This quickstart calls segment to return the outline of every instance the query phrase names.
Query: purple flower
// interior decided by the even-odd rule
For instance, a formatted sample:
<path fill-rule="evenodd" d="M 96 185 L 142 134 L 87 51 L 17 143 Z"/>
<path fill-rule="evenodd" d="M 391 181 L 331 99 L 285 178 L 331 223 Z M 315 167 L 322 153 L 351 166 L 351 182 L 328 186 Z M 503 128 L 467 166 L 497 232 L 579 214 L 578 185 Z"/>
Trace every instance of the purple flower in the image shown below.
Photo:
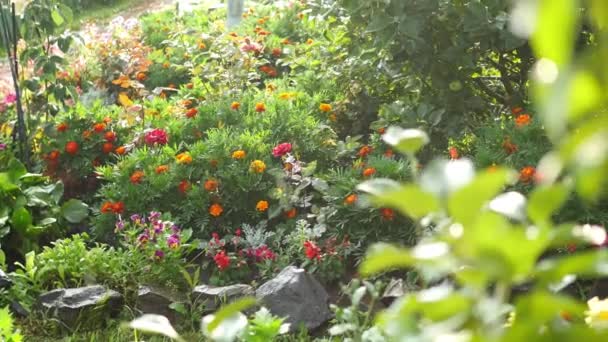
<path fill-rule="evenodd" d="M 156 234 L 160 234 L 164 229 L 164 223 L 161 221 L 157 221 L 153 223 L 153 227 L 155 235 Z"/>
<path fill-rule="evenodd" d="M 124 229 L 124 221 L 120 220 L 116 222 L 115 226 L 117 231 L 119 231 L 123 229 Z"/>
<path fill-rule="evenodd" d="M 179 247 L 180 242 L 180 238 L 179 235 L 175 234 L 172 235 L 167 238 L 167 243 L 169 247 L 173 249 Z"/>
<path fill-rule="evenodd" d="M 175 234 L 179 233 L 181 231 L 178 225 L 174 224 L 172 224 L 171 229 L 171 231 Z"/>
<path fill-rule="evenodd" d="M 141 221 L 141 216 L 138 214 L 134 214 L 130 216 L 131 221 L 136 223 L 140 223 Z"/>
<path fill-rule="evenodd" d="M 164 253 L 162 250 L 156 250 L 154 254 L 154 258 L 157 260 L 159 260 L 163 259 L 165 254 Z"/>
<path fill-rule="evenodd" d="M 3 143 L 0 143 L 0 151 L 2 151 L 6 149 L 7 145 Z"/>
<path fill-rule="evenodd" d="M 138 237 L 138 241 L 141 245 L 145 245 L 148 241 L 150 237 L 148 233 L 147 232 L 143 232 L 145 233 L 139 235 Z"/>
<path fill-rule="evenodd" d="M 160 218 L 161 214 L 160 212 L 152 211 L 151 210 L 148 217 L 151 222 L 153 222 L 158 219 Z"/>

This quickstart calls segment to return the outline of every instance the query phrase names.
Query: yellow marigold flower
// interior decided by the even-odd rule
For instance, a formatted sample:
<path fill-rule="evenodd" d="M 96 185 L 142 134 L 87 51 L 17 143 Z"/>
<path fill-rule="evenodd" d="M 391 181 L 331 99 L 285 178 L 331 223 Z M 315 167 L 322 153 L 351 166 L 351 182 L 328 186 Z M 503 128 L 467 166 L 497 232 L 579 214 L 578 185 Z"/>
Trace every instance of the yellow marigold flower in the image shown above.
<path fill-rule="evenodd" d="M 601 300 L 597 297 L 594 297 L 587 302 L 589 310 L 585 312 L 585 322 L 590 326 L 596 328 L 608 328 L 608 299 Z"/>
<path fill-rule="evenodd" d="M 332 106 L 329 104 L 325 103 L 321 103 L 319 107 L 319 109 L 323 112 L 328 112 L 332 110 Z"/>
<path fill-rule="evenodd" d="M 112 81 L 112 84 L 116 85 L 120 85 L 121 88 L 130 88 L 131 86 L 131 81 L 129 77 L 124 75 L 122 75 L 117 79 Z"/>
<path fill-rule="evenodd" d="M 250 167 L 251 170 L 256 173 L 262 173 L 264 172 L 266 168 L 266 164 L 263 161 L 259 160 L 253 160 L 255 161 L 251 162 Z"/>
<path fill-rule="evenodd" d="M 176 156 L 176 160 L 178 164 L 188 164 L 192 163 L 193 160 L 191 156 L 188 152 L 185 152 L 181 153 Z"/>
<path fill-rule="evenodd" d="M 308 40 L 307 38 L 306 44 L 311 45 L 315 42 L 310 38 Z"/>
<path fill-rule="evenodd" d="M 246 152 L 243 150 L 237 150 L 232 153 L 232 158 L 235 159 L 244 159 L 246 156 Z"/>
<path fill-rule="evenodd" d="M 331 113 L 328 117 L 330 121 L 335 122 L 337 121 L 337 115 L 335 113 Z"/>
<path fill-rule="evenodd" d="M 288 100 L 294 97 L 295 95 L 294 93 L 288 92 L 284 92 L 279 94 L 279 98 L 284 100 Z"/>
<path fill-rule="evenodd" d="M 257 203 L 256 208 L 257 211 L 264 212 L 268 209 L 269 205 L 267 201 L 263 200 L 262 200 Z"/>
<path fill-rule="evenodd" d="M 236 102 L 232 102 L 230 108 L 233 110 L 238 110 L 240 107 L 240 103 L 235 101 Z"/>
<path fill-rule="evenodd" d="M 266 87 L 266 90 L 270 92 L 272 92 L 277 89 L 277 86 L 276 85 L 272 83 L 268 83 Z"/>
<path fill-rule="evenodd" d="M 215 217 L 217 217 L 221 215 L 223 211 L 223 207 L 219 204 L 216 203 L 216 204 L 211 205 L 209 208 L 209 214 Z"/>

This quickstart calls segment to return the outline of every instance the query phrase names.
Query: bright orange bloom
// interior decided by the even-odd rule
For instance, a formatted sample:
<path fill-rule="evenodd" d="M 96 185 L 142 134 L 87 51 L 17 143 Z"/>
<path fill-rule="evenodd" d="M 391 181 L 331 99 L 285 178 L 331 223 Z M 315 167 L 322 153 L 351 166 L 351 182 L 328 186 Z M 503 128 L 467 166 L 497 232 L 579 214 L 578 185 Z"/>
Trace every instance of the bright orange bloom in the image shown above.
<path fill-rule="evenodd" d="M 103 213 L 112 213 L 113 211 L 113 203 L 109 202 L 104 202 L 100 210 Z"/>
<path fill-rule="evenodd" d="M 289 39 L 286 38 L 282 40 L 281 43 L 282 44 L 287 45 L 291 44 L 291 43 Z"/>
<path fill-rule="evenodd" d="M 170 62 L 167 61 L 163 63 L 162 67 L 166 69 L 170 67 Z"/>
<path fill-rule="evenodd" d="M 185 193 L 189 190 L 191 189 L 191 183 L 186 180 L 182 180 L 178 186 L 178 188 L 181 193 Z"/>
<path fill-rule="evenodd" d="M 112 81 L 112 84 L 117 85 L 118 85 L 122 88 L 130 88 L 131 86 L 131 81 L 128 76 L 124 75 L 122 75 L 117 79 Z"/>
<path fill-rule="evenodd" d="M 48 158 L 50 160 L 57 160 L 59 158 L 60 154 L 61 153 L 57 150 L 54 150 L 49 153 Z"/>
<path fill-rule="evenodd" d="M 521 114 L 515 119 L 515 123 L 517 127 L 522 127 L 527 125 L 531 122 L 531 118 L 529 114 Z"/>
<path fill-rule="evenodd" d="M 385 133 L 386 129 L 387 128 L 383 127 L 381 129 L 380 127 L 377 131 L 380 135 L 381 133 L 381 135 Z"/>
<path fill-rule="evenodd" d="M 65 148 L 66 153 L 70 154 L 71 155 L 75 155 L 79 150 L 79 146 L 77 142 L 73 141 L 70 141 L 66 143 Z"/>
<path fill-rule="evenodd" d="M 114 146 L 111 142 L 107 142 L 103 144 L 102 149 L 102 150 L 104 154 L 108 154 L 112 152 L 114 150 Z"/>
<path fill-rule="evenodd" d="M 186 86 L 187 89 L 193 89 L 193 85 L 194 87 L 193 83 L 187 83 Z"/>
<path fill-rule="evenodd" d="M 384 156 L 388 158 L 392 158 L 394 155 L 394 154 L 393 150 L 389 148 L 390 149 L 388 149 L 384 152 Z"/>
<path fill-rule="evenodd" d="M 202 50 L 206 49 L 206 45 L 202 42 L 201 41 L 198 45 L 199 49 Z"/>
<path fill-rule="evenodd" d="M 369 168 L 364 169 L 362 173 L 364 177 L 369 177 L 373 176 L 376 172 L 376 169 L 372 167 L 367 167 Z"/>
<path fill-rule="evenodd" d="M 346 205 L 352 205 L 358 200 L 358 196 L 355 194 L 351 194 L 345 198 L 344 203 Z"/>
<path fill-rule="evenodd" d="M 125 146 L 121 146 L 115 149 L 115 153 L 118 155 L 124 155 L 126 152 L 126 148 Z"/>
<path fill-rule="evenodd" d="M 308 40 L 307 38 L 306 44 L 311 45 L 315 42 L 310 38 Z"/>
<path fill-rule="evenodd" d="M 513 107 L 511 110 L 511 112 L 513 115 L 517 115 L 523 112 L 523 108 L 518 106 L 517 107 Z"/>
<path fill-rule="evenodd" d="M 329 112 L 333 109 L 332 108 L 331 104 L 323 103 L 321 103 L 319 107 L 319 109 L 323 112 Z"/>
<path fill-rule="evenodd" d="M 289 219 L 295 218 L 297 215 L 297 210 L 294 208 L 293 208 L 285 212 L 284 213 L 285 217 Z"/>
<path fill-rule="evenodd" d="M 198 111 L 196 108 L 193 108 L 189 109 L 186 113 L 186 117 L 191 118 L 195 117 L 197 115 Z"/>
<path fill-rule="evenodd" d="M 233 110 L 238 110 L 240 107 L 240 103 L 235 101 L 236 102 L 232 102 L 230 108 Z"/>
<path fill-rule="evenodd" d="M 363 157 L 365 157 L 371 153 L 372 153 L 373 149 L 373 148 L 367 145 L 365 145 L 359 150 L 358 155 L 358 156 Z"/>
<path fill-rule="evenodd" d="M 191 156 L 188 152 L 184 152 L 182 153 L 181 153 L 176 156 L 176 160 L 178 164 L 191 164 L 193 160 Z"/>
<path fill-rule="evenodd" d="M 115 214 L 122 214 L 124 211 L 124 203 L 120 201 L 118 202 L 113 203 L 112 209 Z"/>
<path fill-rule="evenodd" d="M 182 106 L 186 107 L 187 108 L 191 107 L 193 103 L 193 101 L 189 99 L 185 99 L 181 101 Z"/>
<path fill-rule="evenodd" d="M 278 58 L 279 57 L 280 57 L 282 53 L 282 49 L 280 48 L 273 48 L 272 50 L 272 54 L 273 56 Z"/>
<path fill-rule="evenodd" d="M 449 150 L 449 154 L 451 159 L 454 160 L 460 158 L 459 153 L 456 147 L 450 147 Z"/>
<path fill-rule="evenodd" d="M 161 174 L 167 172 L 169 170 L 169 166 L 167 165 L 159 165 L 155 170 L 156 174 Z"/>
<path fill-rule="evenodd" d="M 260 212 L 264 212 L 268 209 L 269 205 L 268 201 L 262 200 L 256 204 L 256 210 Z"/>
<path fill-rule="evenodd" d="M 382 218 L 387 221 L 391 221 L 394 220 L 395 214 L 393 210 L 389 208 L 382 208 L 381 210 L 380 208 Z"/>
<path fill-rule="evenodd" d="M 219 217 L 222 213 L 223 211 L 223 207 L 219 204 L 216 203 L 216 204 L 211 205 L 209 208 L 209 214 L 215 217 Z"/>
<path fill-rule="evenodd" d="M 256 112 L 264 112 L 266 111 L 266 107 L 264 103 L 260 102 L 258 103 L 256 103 L 255 108 Z"/>
<path fill-rule="evenodd" d="M 502 145 L 503 149 L 507 155 L 510 155 L 518 151 L 518 149 L 517 145 L 513 144 L 510 139 L 509 137 L 506 137 Z"/>
<path fill-rule="evenodd" d="M 143 171 L 137 170 L 130 176 L 130 182 L 133 184 L 140 184 L 145 175 Z"/>
<path fill-rule="evenodd" d="M 218 183 L 217 181 L 213 179 L 208 179 L 210 180 L 205 181 L 204 186 L 205 190 L 209 192 L 216 191 L 218 188 Z"/>
<path fill-rule="evenodd" d="M 263 161 L 259 160 L 255 160 L 251 162 L 250 167 L 251 170 L 256 173 L 262 173 L 264 172 L 266 168 L 266 164 Z"/>
<path fill-rule="evenodd" d="M 242 150 L 237 150 L 232 153 L 232 158 L 235 159 L 244 159 L 246 156 L 246 152 Z"/>
<path fill-rule="evenodd" d="M 58 132 L 64 132 L 68 129 L 68 125 L 65 123 L 62 123 L 58 124 L 56 128 Z"/>
<path fill-rule="evenodd" d="M 534 167 L 530 166 L 526 166 L 520 170 L 520 177 L 519 177 L 521 182 L 526 184 L 533 180 L 536 173 L 536 169 Z"/>
<path fill-rule="evenodd" d="M 140 81 L 145 81 L 147 77 L 145 73 L 143 72 L 138 72 L 136 76 L 137 80 Z"/>
<path fill-rule="evenodd" d="M 106 124 L 104 123 L 97 123 L 93 126 L 93 130 L 97 133 L 100 133 L 104 131 L 106 128 Z"/>
<path fill-rule="evenodd" d="M 112 131 L 107 131 L 104 135 L 104 139 L 108 142 L 114 142 L 116 139 L 116 133 Z"/>
<path fill-rule="evenodd" d="M 104 123 L 108 124 L 112 122 L 112 119 L 109 117 L 105 117 L 103 120 Z"/>

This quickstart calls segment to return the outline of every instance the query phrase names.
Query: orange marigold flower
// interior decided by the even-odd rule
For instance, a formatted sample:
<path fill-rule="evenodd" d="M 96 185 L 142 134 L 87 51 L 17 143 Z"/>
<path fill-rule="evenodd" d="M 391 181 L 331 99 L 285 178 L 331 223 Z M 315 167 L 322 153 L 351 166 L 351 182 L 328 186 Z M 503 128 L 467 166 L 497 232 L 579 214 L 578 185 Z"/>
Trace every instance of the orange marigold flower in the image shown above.
<path fill-rule="evenodd" d="M 216 204 L 211 205 L 209 208 L 209 214 L 215 217 L 219 217 L 222 213 L 223 211 L 223 207 L 219 204 L 216 203 Z"/>
<path fill-rule="evenodd" d="M 161 174 L 167 172 L 169 170 L 169 166 L 167 165 L 159 165 L 155 170 L 156 174 Z"/>
<path fill-rule="evenodd" d="M 68 125 L 65 123 L 62 123 L 58 124 L 56 128 L 58 132 L 64 132 L 68 129 Z"/>
<path fill-rule="evenodd" d="M 193 89 L 194 86 L 193 83 L 187 83 L 186 86 L 187 89 Z"/>
<path fill-rule="evenodd" d="M 50 160 L 57 160 L 59 158 L 60 154 L 61 153 L 57 150 L 54 150 L 49 153 L 48 158 Z"/>
<path fill-rule="evenodd" d="M 451 159 L 454 160 L 459 158 L 459 152 L 456 147 L 453 147 L 453 146 L 449 148 L 449 154 Z"/>
<path fill-rule="evenodd" d="M 511 142 L 511 141 L 509 137 L 506 137 L 502 144 L 503 149 L 507 155 L 510 155 L 518 151 L 518 146 Z"/>
<path fill-rule="evenodd" d="M 108 124 L 112 122 L 112 119 L 109 117 L 105 117 L 103 120 L 104 123 Z"/>
<path fill-rule="evenodd" d="M 376 169 L 372 167 L 367 167 L 369 168 L 364 169 L 362 174 L 363 174 L 364 177 L 369 177 L 373 176 L 376 172 Z"/>
<path fill-rule="evenodd" d="M 202 50 L 206 49 L 206 44 L 205 44 L 202 42 L 201 41 L 198 45 L 198 47 L 201 51 Z"/>
<path fill-rule="evenodd" d="M 232 153 L 232 158 L 235 159 L 244 159 L 246 156 L 246 152 L 243 150 L 237 150 Z"/>
<path fill-rule="evenodd" d="M 112 131 L 107 131 L 104 135 L 104 139 L 108 142 L 114 142 L 116 139 L 116 133 Z"/>
<path fill-rule="evenodd" d="M 100 133 L 104 131 L 106 128 L 106 124 L 104 123 L 97 123 L 93 126 L 93 130 L 97 133 Z"/>
<path fill-rule="evenodd" d="M 193 160 L 191 156 L 188 152 L 184 152 L 182 153 L 181 153 L 176 156 L 176 160 L 178 164 L 191 164 Z"/>
<path fill-rule="evenodd" d="M 258 103 L 256 103 L 255 108 L 256 112 L 264 112 L 266 111 L 266 107 L 264 103 L 260 102 Z"/>
<path fill-rule="evenodd" d="M 332 110 L 332 108 L 331 104 L 323 103 L 321 103 L 319 107 L 320 111 L 324 112 L 328 112 Z"/>
<path fill-rule="evenodd" d="M 388 208 L 382 208 L 380 210 L 382 218 L 387 221 L 392 221 L 393 219 L 394 221 L 395 213 L 392 209 Z"/>
<path fill-rule="evenodd" d="M 306 44 L 311 45 L 315 42 L 310 38 L 308 40 L 307 38 Z"/>
<path fill-rule="evenodd" d="M 251 162 L 250 167 L 251 170 L 256 173 L 262 173 L 264 172 L 266 168 L 266 164 L 263 161 L 259 160 L 255 160 Z"/>
<path fill-rule="evenodd" d="M 295 218 L 297 215 L 297 210 L 294 208 L 292 208 L 284 213 L 285 217 L 289 219 Z"/>
<path fill-rule="evenodd" d="M 166 69 L 170 67 L 170 62 L 167 61 L 163 63 L 162 67 Z"/>
<path fill-rule="evenodd" d="M 85 139 L 89 139 L 92 133 L 90 130 L 84 130 L 82 134 L 83 138 Z"/>
<path fill-rule="evenodd" d="M 273 48 L 272 50 L 272 54 L 273 56 L 278 58 L 279 57 L 280 57 L 282 53 L 282 49 L 280 48 Z"/>
<path fill-rule="evenodd" d="M 519 106 L 518 106 L 511 108 L 511 112 L 513 115 L 517 115 L 523 112 L 523 108 Z"/>
<path fill-rule="evenodd" d="M 136 76 L 137 80 L 140 81 L 145 81 L 147 77 L 145 73 L 143 72 L 138 72 Z"/>
<path fill-rule="evenodd" d="M 113 203 L 112 208 L 113 212 L 116 214 L 122 214 L 124 211 L 124 207 L 125 207 L 123 202 L 120 201 L 118 202 Z"/>
<path fill-rule="evenodd" d="M 178 190 L 182 193 L 186 193 L 187 191 L 191 189 L 191 183 L 186 180 L 182 180 L 178 186 Z"/>
<path fill-rule="evenodd" d="M 385 127 L 382 127 L 378 129 L 377 132 L 382 135 L 385 133 L 386 129 Z"/>
<path fill-rule="evenodd" d="M 186 117 L 191 118 L 195 117 L 197 115 L 198 111 L 196 108 L 193 108 L 189 109 L 186 113 Z"/>
<path fill-rule="evenodd" d="M 388 148 L 384 153 L 384 156 L 388 158 L 392 158 L 394 155 L 394 153 L 392 149 Z"/>
<path fill-rule="evenodd" d="M 351 194 L 345 198 L 344 203 L 346 205 L 353 205 L 358 199 L 358 195 L 354 194 Z"/>
<path fill-rule="evenodd" d="M 118 155 L 124 155 L 126 152 L 126 148 L 125 146 L 121 146 L 115 149 L 115 153 Z"/>
<path fill-rule="evenodd" d="M 112 84 L 117 85 L 118 85 L 122 88 L 127 88 L 131 87 L 131 81 L 128 76 L 124 75 L 122 75 L 117 79 L 112 81 Z"/>
<path fill-rule="evenodd" d="M 269 205 L 268 201 L 262 200 L 258 202 L 257 202 L 256 206 L 256 210 L 260 212 L 264 212 L 268 209 Z"/>
<path fill-rule="evenodd" d="M 529 114 L 521 114 L 515 119 L 515 123 L 517 127 L 522 127 L 527 125 L 531 122 L 531 118 Z"/>
<path fill-rule="evenodd" d="M 130 182 L 133 184 L 140 184 L 145 175 L 143 171 L 137 170 L 130 176 Z"/>
<path fill-rule="evenodd" d="M 535 168 L 531 166 L 525 166 L 527 167 L 523 167 L 520 171 L 520 177 L 519 177 L 521 182 L 526 184 L 533 180 L 536 172 Z"/>
<path fill-rule="evenodd" d="M 238 110 L 240 107 L 240 103 L 235 101 L 231 103 L 230 108 L 233 110 Z"/>
<path fill-rule="evenodd" d="M 365 157 L 368 156 L 371 152 L 372 154 L 373 148 L 367 145 L 365 145 L 359 150 L 358 155 L 358 156 L 363 157 Z"/>
<path fill-rule="evenodd" d="M 191 107 L 193 103 L 193 101 L 189 99 L 185 99 L 181 101 L 182 106 L 186 107 L 187 108 Z"/>
<path fill-rule="evenodd" d="M 217 181 L 213 179 L 208 179 L 210 180 L 205 181 L 204 185 L 204 189 L 209 192 L 216 191 L 218 188 L 218 183 Z"/>
<path fill-rule="evenodd" d="M 337 121 L 337 115 L 335 113 L 331 113 L 328 117 L 330 121 L 335 122 Z"/>
<path fill-rule="evenodd" d="M 79 146 L 77 142 L 73 141 L 70 141 L 66 143 L 65 148 L 66 153 L 70 154 L 71 155 L 75 155 L 79 150 Z"/>
<path fill-rule="evenodd" d="M 102 151 L 104 154 L 108 154 L 112 152 L 114 150 L 114 146 L 111 142 L 107 142 L 102 145 Z"/>
<path fill-rule="evenodd" d="M 113 211 L 113 203 L 111 202 L 104 202 L 100 210 L 103 213 L 112 213 Z"/>

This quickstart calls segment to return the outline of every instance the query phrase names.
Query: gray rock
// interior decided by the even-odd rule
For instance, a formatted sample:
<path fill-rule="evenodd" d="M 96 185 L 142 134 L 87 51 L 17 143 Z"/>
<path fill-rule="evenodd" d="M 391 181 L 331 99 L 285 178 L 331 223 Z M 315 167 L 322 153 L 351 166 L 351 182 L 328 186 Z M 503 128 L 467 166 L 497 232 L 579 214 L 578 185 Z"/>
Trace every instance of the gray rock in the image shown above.
<path fill-rule="evenodd" d="M 29 316 L 29 311 L 18 302 L 16 301 L 12 301 L 9 306 L 9 308 L 14 315 L 21 318 L 25 318 Z"/>
<path fill-rule="evenodd" d="M 240 298 L 251 295 L 254 295 L 255 291 L 251 286 L 244 284 L 237 284 L 228 286 L 218 287 L 205 285 L 201 285 L 194 288 L 193 293 L 193 299 L 197 302 L 204 305 L 204 311 L 215 311 L 223 303 L 228 303 Z"/>
<path fill-rule="evenodd" d="M 0 289 L 5 288 L 9 288 L 12 284 L 12 280 L 7 276 L 9 275 L 5 274 L 0 268 Z"/>
<path fill-rule="evenodd" d="M 403 282 L 403 279 L 392 278 L 386 288 L 381 298 L 382 302 L 387 305 L 389 305 L 395 300 L 405 295 L 407 289 Z"/>
<path fill-rule="evenodd" d="M 273 314 L 281 317 L 285 317 L 285 323 L 290 323 L 290 332 L 297 331 L 302 324 L 308 329 L 312 330 L 317 328 L 333 317 L 329 309 L 329 295 L 316 279 L 302 269 L 292 266 L 288 266 L 279 273 L 276 277 L 265 283 L 257 289 L 256 296 L 263 306 L 267 307 Z"/>
<path fill-rule="evenodd" d="M 145 314 L 154 314 L 163 315 L 173 322 L 177 319 L 177 312 L 169 307 L 172 303 L 185 301 L 185 298 L 180 298 L 176 295 L 168 291 L 148 286 L 139 286 L 136 304 L 136 309 Z"/>
<path fill-rule="evenodd" d="M 120 310 L 122 303 L 122 296 L 117 292 L 98 285 L 78 288 L 58 289 L 39 295 L 37 308 L 57 318 L 69 327 L 75 327 L 86 320 L 88 322 L 93 321 L 102 322 L 106 316 L 115 316 Z"/>

